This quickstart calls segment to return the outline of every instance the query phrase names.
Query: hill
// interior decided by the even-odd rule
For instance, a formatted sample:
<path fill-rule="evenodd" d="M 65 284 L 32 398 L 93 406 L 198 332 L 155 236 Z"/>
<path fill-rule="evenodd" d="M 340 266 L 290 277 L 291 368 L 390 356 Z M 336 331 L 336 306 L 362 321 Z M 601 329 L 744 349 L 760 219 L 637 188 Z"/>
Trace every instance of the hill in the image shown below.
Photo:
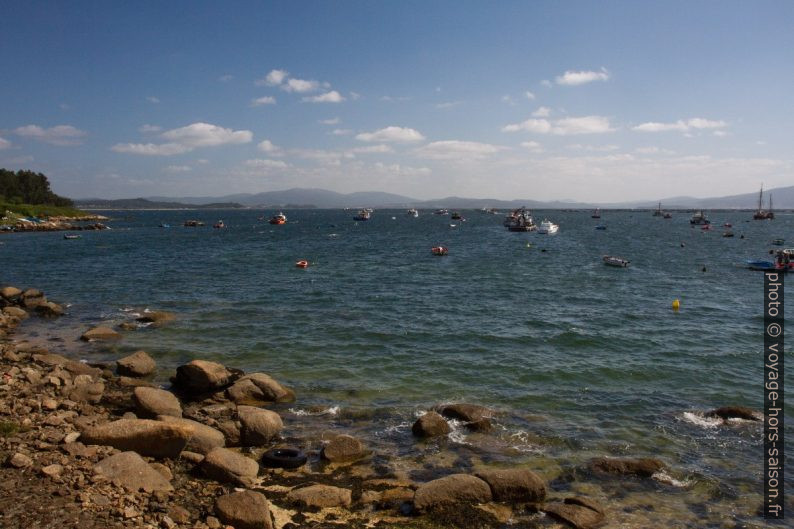
<path fill-rule="evenodd" d="M 228 202 L 213 202 L 202 204 L 190 204 L 182 202 L 163 202 L 153 201 L 142 198 L 136 198 L 134 199 L 119 199 L 115 200 L 95 199 L 84 199 L 75 201 L 75 204 L 84 209 L 107 209 L 111 210 L 134 209 L 142 210 L 149 209 L 155 210 L 170 209 L 235 209 L 244 208 L 244 206 L 238 203 Z"/>

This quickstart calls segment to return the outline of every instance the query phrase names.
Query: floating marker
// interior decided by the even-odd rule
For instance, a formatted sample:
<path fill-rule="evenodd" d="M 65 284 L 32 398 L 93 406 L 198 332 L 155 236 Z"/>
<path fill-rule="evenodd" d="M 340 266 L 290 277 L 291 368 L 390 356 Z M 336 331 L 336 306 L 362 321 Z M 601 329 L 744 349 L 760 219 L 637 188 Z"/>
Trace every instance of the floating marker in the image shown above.
<path fill-rule="evenodd" d="M 672 310 L 676 312 L 679 311 L 680 307 L 680 301 L 677 299 L 675 299 L 672 303 Z"/>

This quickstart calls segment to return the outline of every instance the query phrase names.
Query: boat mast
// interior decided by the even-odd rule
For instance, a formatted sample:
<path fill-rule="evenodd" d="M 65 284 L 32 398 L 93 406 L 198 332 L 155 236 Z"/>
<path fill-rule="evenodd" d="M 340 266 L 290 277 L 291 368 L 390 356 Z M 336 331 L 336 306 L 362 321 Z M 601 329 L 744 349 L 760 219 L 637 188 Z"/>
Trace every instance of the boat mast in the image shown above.
<path fill-rule="evenodd" d="M 759 212 L 762 211 L 762 201 L 763 189 L 763 185 L 762 183 L 761 188 L 759 195 L 758 206 L 758 210 Z"/>

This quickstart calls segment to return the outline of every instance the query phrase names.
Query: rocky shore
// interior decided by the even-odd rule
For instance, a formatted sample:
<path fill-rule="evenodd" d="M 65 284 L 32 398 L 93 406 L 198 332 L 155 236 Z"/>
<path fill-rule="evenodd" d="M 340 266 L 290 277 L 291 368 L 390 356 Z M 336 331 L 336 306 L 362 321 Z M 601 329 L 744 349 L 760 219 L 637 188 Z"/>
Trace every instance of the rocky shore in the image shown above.
<path fill-rule="evenodd" d="M 536 470 L 522 466 L 469 470 L 442 468 L 438 479 L 422 480 L 392 464 L 388 454 L 379 454 L 367 447 L 367 440 L 328 429 L 313 440 L 293 437 L 276 405 L 301 398 L 267 373 L 250 373 L 198 358 L 180 366 L 171 375 L 169 388 L 156 387 L 150 381 L 159 368 L 148 354 L 141 350 L 109 364 L 87 364 L 27 343 L 18 327 L 27 317 L 57 318 L 65 310 L 38 290 L 7 287 L 0 289 L 0 526 L 7 528 L 53 527 L 101 527 L 269 529 L 367 527 L 419 529 L 502 527 L 587 528 L 610 525 L 612 507 L 576 488 L 546 481 Z M 417 444 L 448 435 L 452 419 L 474 431 L 488 433 L 494 426 L 495 412 L 482 406 L 459 402 L 429 410 L 413 424 L 412 434 Z M 649 480 L 667 466 L 654 458 L 595 458 L 578 470 L 571 480 L 605 479 L 632 482 Z M 111 328 L 93 328 L 82 334 L 85 340 L 119 340 L 122 334 Z M 736 417 L 759 419 L 756 413 L 745 408 L 720 408 L 712 414 L 726 420 Z M 152 325 L 166 325 L 174 316 L 163 312 L 144 315 Z"/>
<path fill-rule="evenodd" d="M 88 215 L 76 217 L 67 217 L 55 216 L 49 217 L 45 220 L 34 221 L 20 216 L 9 217 L 7 212 L 8 223 L 4 224 L 1 231 L 17 232 L 46 231 L 72 231 L 99 230 L 110 229 L 100 221 L 105 221 L 109 219 L 101 215 Z"/>

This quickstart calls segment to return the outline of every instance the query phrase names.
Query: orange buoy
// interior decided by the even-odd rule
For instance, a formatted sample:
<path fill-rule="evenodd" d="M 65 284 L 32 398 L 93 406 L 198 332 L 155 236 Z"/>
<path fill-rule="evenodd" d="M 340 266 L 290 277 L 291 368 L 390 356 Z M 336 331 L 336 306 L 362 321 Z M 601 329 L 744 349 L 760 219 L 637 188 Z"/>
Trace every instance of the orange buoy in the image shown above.
<path fill-rule="evenodd" d="M 296 267 L 303 268 L 307 268 L 309 264 L 309 262 L 305 260 L 300 260 L 296 262 Z"/>

